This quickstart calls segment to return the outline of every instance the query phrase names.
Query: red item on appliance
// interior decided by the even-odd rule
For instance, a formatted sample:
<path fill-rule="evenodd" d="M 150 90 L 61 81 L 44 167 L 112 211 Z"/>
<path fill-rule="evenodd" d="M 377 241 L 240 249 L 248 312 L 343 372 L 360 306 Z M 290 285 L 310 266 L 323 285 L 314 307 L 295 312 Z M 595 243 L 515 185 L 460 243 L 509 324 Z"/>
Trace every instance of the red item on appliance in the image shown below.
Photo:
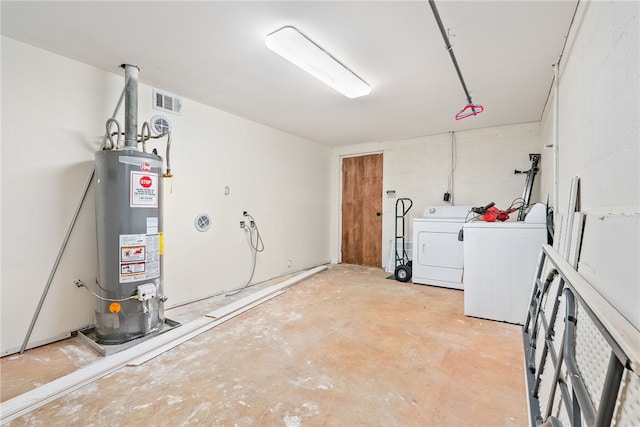
<path fill-rule="evenodd" d="M 488 222 L 492 222 L 499 221 L 503 222 L 509 219 L 509 214 L 517 210 L 516 208 L 511 208 L 508 210 L 501 210 L 493 206 L 488 208 L 485 213 L 480 216 L 481 220 Z"/>

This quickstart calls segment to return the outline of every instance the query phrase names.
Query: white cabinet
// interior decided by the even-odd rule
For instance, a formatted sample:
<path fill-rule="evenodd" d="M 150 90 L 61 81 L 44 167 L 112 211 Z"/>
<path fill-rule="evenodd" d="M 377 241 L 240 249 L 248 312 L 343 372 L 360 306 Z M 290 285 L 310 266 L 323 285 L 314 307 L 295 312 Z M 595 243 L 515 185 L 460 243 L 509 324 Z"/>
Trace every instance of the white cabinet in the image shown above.
<path fill-rule="evenodd" d="M 546 225 L 520 222 L 490 223 L 484 222 L 465 223 L 464 230 L 464 315 L 520 324 L 524 323 L 536 271 L 536 266 L 542 244 L 546 243 Z"/>

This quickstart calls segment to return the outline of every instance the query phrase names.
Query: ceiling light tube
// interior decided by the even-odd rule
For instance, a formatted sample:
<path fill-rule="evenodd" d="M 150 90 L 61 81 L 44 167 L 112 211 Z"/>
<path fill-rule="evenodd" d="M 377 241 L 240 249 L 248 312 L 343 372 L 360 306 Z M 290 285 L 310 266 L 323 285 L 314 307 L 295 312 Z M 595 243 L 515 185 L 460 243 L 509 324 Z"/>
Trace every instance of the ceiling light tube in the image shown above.
<path fill-rule="evenodd" d="M 267 47 L 287 60 L 349 98 L 356 98 L 371 93 L 371 87 L 362 79 L 322 48 L 292 26 L 286 26 L 266 36 L 265 41 Z"/>

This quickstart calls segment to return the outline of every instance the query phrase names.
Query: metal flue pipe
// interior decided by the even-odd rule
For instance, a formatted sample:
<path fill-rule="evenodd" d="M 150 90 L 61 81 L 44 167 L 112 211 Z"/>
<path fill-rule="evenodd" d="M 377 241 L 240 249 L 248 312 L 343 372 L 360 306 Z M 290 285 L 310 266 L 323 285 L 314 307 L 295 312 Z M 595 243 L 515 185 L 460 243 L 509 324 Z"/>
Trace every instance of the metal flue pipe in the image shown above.
<path fill-rule="evenodd" d="M 125 140 L 125 149 L 137 149 L 137 135 L 138 103 L 138 78 L 139 68 L 136 66 L 127 64 L 123 64 L 122 67 L 125 71 Z"/>

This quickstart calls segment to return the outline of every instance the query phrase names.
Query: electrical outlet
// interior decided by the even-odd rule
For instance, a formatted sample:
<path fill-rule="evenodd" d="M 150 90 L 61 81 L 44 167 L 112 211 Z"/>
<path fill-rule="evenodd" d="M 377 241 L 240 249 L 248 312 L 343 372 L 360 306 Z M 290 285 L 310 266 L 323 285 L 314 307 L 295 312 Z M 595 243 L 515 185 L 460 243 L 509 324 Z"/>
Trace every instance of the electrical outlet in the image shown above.
<path fill-rule="evenodd" d="M 250 222 L 250 226 L 251 228 L 255 228 L 255 223 L 252 219 Z"/>
<path fill-rule="evenodd" d="M 240 228 L 245 228 L 245 221 L 240 221 Z"/>
<path fill-rule="evenodd" d="M 248 216 L 248 211 L 243 211 L 243 216 Z"/>

